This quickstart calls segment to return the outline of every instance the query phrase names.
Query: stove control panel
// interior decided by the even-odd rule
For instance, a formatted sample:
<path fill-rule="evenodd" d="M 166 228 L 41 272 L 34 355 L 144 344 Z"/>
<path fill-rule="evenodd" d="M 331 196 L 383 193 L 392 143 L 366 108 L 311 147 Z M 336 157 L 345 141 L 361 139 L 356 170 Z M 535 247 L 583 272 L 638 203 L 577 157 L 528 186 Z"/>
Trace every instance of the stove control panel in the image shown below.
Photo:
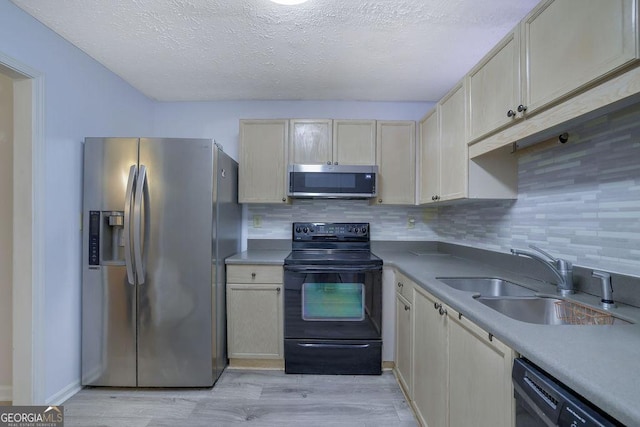
<path fill-rule="evenodd" d="M 315 241 L 348 240 L 352 239 L 359 240 L 368 239 L 369 235 L 370 223 L 323 223 L 293 222 L 293 241 L 300 241 L 311 240 Z"/>

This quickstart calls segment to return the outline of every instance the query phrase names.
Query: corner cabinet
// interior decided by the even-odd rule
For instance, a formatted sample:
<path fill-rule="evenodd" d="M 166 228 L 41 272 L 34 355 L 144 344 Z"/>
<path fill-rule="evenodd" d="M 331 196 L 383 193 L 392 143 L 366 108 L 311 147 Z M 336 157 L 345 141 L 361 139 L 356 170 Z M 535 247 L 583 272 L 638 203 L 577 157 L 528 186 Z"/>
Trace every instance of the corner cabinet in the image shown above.
<path fill-rule="evenodd" d="M 288 138 L 289 124 L 288 120 L 240 120 L 239 141 L 239 190 L 238 197 L 239 203 L 287 203 L 286 175 Z"/>
<path fill-rule="evenodd" d="M 469 160 L 465 128 L 466 106 L 465 87 L 461 81 L 437 106 L 435 110 L 427 114 L 420 122 L 419 204 L 425 204 L 476 199 L 517 199 L 517 157 L 510 152 L 509 146 L 479 158 Z"/>
<path fill-rule="evenodd" d="M 227 331 L 228 353 L 232 365 L 237 364 L 233 359 L 271 359 L 279 362 L 283 360 L 283 271 L 282 266 L 248 265 L 228 265 L 227 272 L 226 298 L 227 302 Z M 264 363 L 249 364 L 247 366 L 264 366 Z"/>
<path fill-rule="evenodd" d="M 415 141 L 415 121 L 377 121 L 375 149 L 377 153 L 375 157 L 379 168 L 378 191 L 378 197 L 374 199 L 376 204 L 403 205 L 415 205 L 416 172 L 415 154 L 416 150 Z"/>

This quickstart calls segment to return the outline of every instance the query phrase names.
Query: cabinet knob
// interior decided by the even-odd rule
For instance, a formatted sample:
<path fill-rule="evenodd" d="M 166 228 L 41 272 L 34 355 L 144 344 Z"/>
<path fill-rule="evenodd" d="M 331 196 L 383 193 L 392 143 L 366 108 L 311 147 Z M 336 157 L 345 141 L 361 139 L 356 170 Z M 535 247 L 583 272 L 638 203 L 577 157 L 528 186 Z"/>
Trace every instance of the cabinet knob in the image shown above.
<path fill-rule="evenodd" d="M 382 203 L 382 199 L 378 199 L 378 203 Z"/>
<path fill-rule="evenodd" d="M 436 200 L 436 196 L 434 196 L 436 195 L 432 196 L 431 200 L 434 201 Z"/>
<path fill-rule="evenodd" d="M 331 161 L 327 161 L 327 165 L 331 165 L 333 163 Z"/>
<path fill-rule="evenodd" d="M 436 302 L 434 302 L 434 309 L 436 309 L 436 310 L 441 308 L 442 306 L 443 305 Z"/>
<path fill-rule="evenodd" d="M 397 285 L 400 289 L 401 288 L 403 287 L 403 283 L 402 282 L 398 282 Z"/>
<path fill-rule="evenodd" d="M 519 112 L 523 112 L 527 110 L 527 107 L 521 104 L 519 106 L 518 104 L 517 111 Z"/>
<path fill-rule="evenodd" d="M 277 287 L 276 290 L 278 294 L 281 292 L 281 288 L 279 287 Z"/>
<path fill-rule="evenodd" d="M 256 275 L 256 273 L 254 272 L 251 273 L 252 279 L 255 279 Z"/>
<path fill-rule="evenodd" d="M 282 202 L 286 202 L 286 198 L 284 196 L 282 199 Z"/>
<path fill-rule="evenodd" d="M 442 315 L 447 315 L 447 310 L 442 307 L 439 308 L 439 313 L 442 317 Z"/>
<path fill-rule="evenodd" d="M 406 305 L 404 307 L 405 311 L 411 310 L 410 309 L 410 307 Z"/>
<path fill-rule="evenodd" d="M 512 118 L 516 116 L 516 112 L 510 109 L 507 113 L 507 117 Z"/>

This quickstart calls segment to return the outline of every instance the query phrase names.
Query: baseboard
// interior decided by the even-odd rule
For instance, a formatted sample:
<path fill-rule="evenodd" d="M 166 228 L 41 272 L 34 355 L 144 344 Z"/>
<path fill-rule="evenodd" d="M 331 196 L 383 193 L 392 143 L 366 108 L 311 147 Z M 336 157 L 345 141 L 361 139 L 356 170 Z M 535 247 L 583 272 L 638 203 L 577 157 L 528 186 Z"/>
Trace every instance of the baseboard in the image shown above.
<path fill-rule="evenodd" d="M 382 369 L 385 370 L 393 370 L 395 366 L 395 365 L 394 361 L 383 361 L 382 364 Z"/>
<path fill-rule="evenodd" d="M 8 385 L 0 385 L 0 402 L 11 402 L 13 399 L 13 395 L 12 386 Z"/>
<path fill-rule="evenodd" d="M 75 381 L 64 388 L 50 397 L 46 398 L 46 404 L 49 405 L 57 406 L 61 405 L 67 400 L 80 391 L 82 388 L 79 381 Z"/>
<path fill-rule="evenodd" d="M 229 368 L 234 369 L 259 369 L 280 370 L 284 370 L 284 359 L 252 359 L 230 358 L 229 361 Z"/>

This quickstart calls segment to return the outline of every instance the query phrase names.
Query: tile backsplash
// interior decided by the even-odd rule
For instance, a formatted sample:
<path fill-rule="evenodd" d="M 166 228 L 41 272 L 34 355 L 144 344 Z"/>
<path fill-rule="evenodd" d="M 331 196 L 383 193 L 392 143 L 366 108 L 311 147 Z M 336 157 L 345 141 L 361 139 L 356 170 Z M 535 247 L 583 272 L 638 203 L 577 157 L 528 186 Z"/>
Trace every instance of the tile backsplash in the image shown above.
<path fill-rule="evenodd" d="M 640 104 L 594 120 L 573 129 L 567 129 L 570 142 L 547 149 L 527 150 L 519 155 L 518 199 L 507 201 L 478 201 L 435 208 L 384 206 L 370 206 L 367 201 L 299 200 L 288 206 L 249 205 L 246 219 L 249 239 L 290 239 L 292 221 L 360 221 L 372 223 L 372 240 L 438 240 L 505 252 L 512 248 L 534 244 L 556 255 L 570 260 L 578 265 L 640 276 Z M 260 216 L 260 228 L 253 228 L 253 218 Z M 410 219 L 416 220 L 412 229 L 408 227 Z"/>

